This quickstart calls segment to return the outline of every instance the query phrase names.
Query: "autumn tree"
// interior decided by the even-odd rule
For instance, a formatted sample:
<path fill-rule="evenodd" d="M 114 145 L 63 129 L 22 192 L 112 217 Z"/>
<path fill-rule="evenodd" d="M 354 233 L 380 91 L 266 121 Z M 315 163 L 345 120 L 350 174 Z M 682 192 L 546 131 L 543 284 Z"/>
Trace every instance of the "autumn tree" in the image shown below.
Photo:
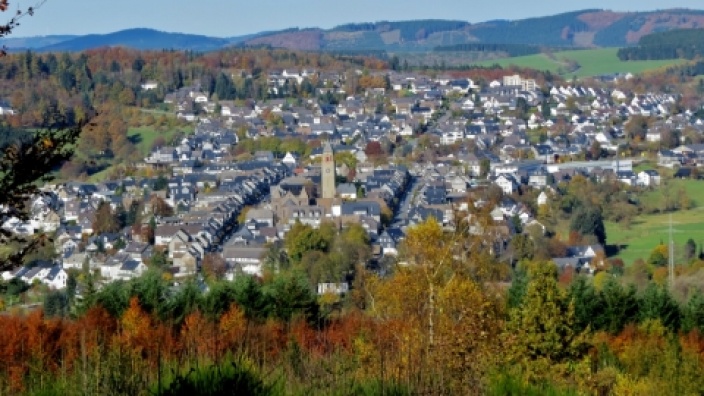
<path fill-rule="evenodd" d="M 119 231 L 120 227 L 116 214 L 113 210 L 108 202 L 101 201 L 96 212 L 92 226 L 95 234 L 112 233 Z"/>
<path fill-rule="evenodd" d="M 427 372 L 429 380 L 421 385 L 429 389 L 444 389 L 443 393 L 456 394 L 481 394 L 481 384 L 479 380 L 496 361 L 500 344 L 498 336 L 501 332 L 504 304 L 487 285 L 473 279 L 471 266 L 461 260 L 458 246 L 464 246 L 466 235 L 445 231 L 438 222 L 431 218 L 409 229 L 400 250 L 399 261 L 408 264 L 396 267 L 392 276 L 386 280 L 374 276 L 368 277 L 362 286 L 367 294 L 368 309 L 374 317 L 383 318 L 388 324 L 398 320 L 399 326 L 392 331 L 398 340 L 398 349 L 401 357 L 383 353 L 381 359 L 390 365 L 392 360 L 396 370 L 408 370 L 410 366 L 417 365 Z"/>
<path fill-rule="evenodd" d="M 154 215 L 158 216 L 167 217 L 174 215 L 174 209 L 162 198 L 158 196 L 154 195 L 151 200 L 152 208 Z"/>
<path fill-rule="evenodd" d="M 297 222 L 286 235 L 284 242 L 288 257 L 295 263 L 300 262 L 306 252 L 311 251 L 327 251 L 333 239 L 323 234 L 322 229 L 314 229 L 313 227 Z"/>
<path fill-rule="evenodd" d="M 203 273 L 208 279 L 215 280 L 219 280 L 223 278 L 227 269 L 227 265 L 224 259 L 220 255 L 213 253 L 209 253 L 204 256 L 201 266 Z"/>
<path fill-rule="evenodd" d="M 406 237 L 403 242 L 401 258 L 420 270 L 420 274 L 424 279 L 424 291 L 427 306 L 426 319 L 429 349 L 435 344 L 436 306 L 437 292 L 447 281 L 454 259 L 452 250 L 450 249 L 452 242 L 448 235 L 444 233 L 439 223 L 431 217 L 424 222 L 408 230 Z"/>
<path fill-rule="evenodd" d="M 506 356 L 508 363 L 516 366 L 528 380 L 539 380 L 555 370 L 565 375 L 568 369 L 566 363 L 578 360 L 585 351 L 581 335 L 574 330 L 575 315 L 574 306 L 567 297 L 566 293 L 558 287 L 556 268 L 552 263 L 536 262 L 529 266 L 529 281 L 527 285 L 526 294 L 520 307 L 511 310 L 505 338 L 509 345 L 509 352 Z"/>

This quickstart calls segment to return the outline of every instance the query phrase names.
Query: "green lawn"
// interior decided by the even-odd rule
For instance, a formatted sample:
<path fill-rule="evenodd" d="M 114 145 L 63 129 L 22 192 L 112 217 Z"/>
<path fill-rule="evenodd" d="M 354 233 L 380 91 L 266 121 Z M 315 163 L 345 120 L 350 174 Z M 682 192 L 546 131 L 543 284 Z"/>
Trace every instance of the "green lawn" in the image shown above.
<path fill-rule="evenodd" d="M 565 78 L 594 76 L 599 75 L 623 72 L 629 72 L 635 74 L 664 67 L 685 63 L 687 61 L 681 60 L 643 61 L 621 61 L 617 56 L 618 48 L 603 48 L 599 49 L 563 51 L 553 53 L 552 58 L 542 54 L 478 62 L 477 65 L 488 66 L 496 64 L 505 67 L 512 65 L 540 70 L 548 70 L 553 73 L 560 74 Z M 565 72 L 566 59 L 575 61 L 581 66 L 576 72 L 570 73 Z"/>
<path fill-rule="evenodd" d="M 154 142 L 159 136 L 163 137 L 167 144 L 173 144 L 173 138 L 180 132 L 186 133 L 189 129 L 174 129 L 166 131 L 158 131 L 150 127 L 138 127 L 136 128 L 129 128 L 128 133 L 128 138 L 135 143 L 137 147 L 144 156 L 148 155 Z"/>
<path fill-rule="evenodd" d="M 683 180 L 677 179 L 671 179 L 665 187 L 644 193 L 641 197 L 641 202 L 646 205 L 657 207 L 661 206 L 664 198 L 664 193 L 665 189 L 669 191 L 670 199 L 675 200 L 680 199 L 679 192 L 683 190 L 692 203 L 693 207 L 704 207 L 704 180 L 695 180 L 687 179 Z M 702 222 L 704 223 L 704 218 L 701 218 Z"/>
<path fill-rule="evenodd" d="M 155 141 L 159 136 L 163 137 L 166 143 L 170 145 L 174 144 L 173 140 L 177 135 L 190 133 L 193 128 L 186 127 L 171 129 L 167 131 L 158 131 L 150 127 L 137 127 L 128 129 L 128 137 L 135 145 L 141 154 L 146 157 L 150 152 Z M 91 182 L 99 182 L 105 179 L 112 169 L 112 165 L 97 173 L 90 175 L 89 180 Z"/>

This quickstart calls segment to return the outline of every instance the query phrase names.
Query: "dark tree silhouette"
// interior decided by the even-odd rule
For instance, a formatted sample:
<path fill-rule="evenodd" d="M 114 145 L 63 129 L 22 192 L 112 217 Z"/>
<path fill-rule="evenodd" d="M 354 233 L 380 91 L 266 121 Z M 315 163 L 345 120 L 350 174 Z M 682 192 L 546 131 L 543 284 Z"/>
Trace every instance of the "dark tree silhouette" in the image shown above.
<path fill-rule="evenodd" d="M 73 147 L 85 123 L 81 123 L 69 126 L 64 117 L 54 110 L 52 116 L 43 122 L 44 127 L 35 133 L 26 135 L 23 139 L 3 145 L 0 149 L 0 224 L 4 224 L 8 219 L 15 218 L 25 221 L 29 219 L 31 207 L 26 203 L 33 197 L 44 193 L 38 188 L 43 184 L 53 179 L 51 172 L 59 168 L 63 162 L 70 158 L 73 153 Z M 0 245 L 10 243 L 19 245 L 18 249 L 0 261 L 0 271 L 21 263 L 24 257 L 35 248 L 49 242 L 47 234 L 28 236 L 17 235 L 6 229 L 0 227 Z"/>

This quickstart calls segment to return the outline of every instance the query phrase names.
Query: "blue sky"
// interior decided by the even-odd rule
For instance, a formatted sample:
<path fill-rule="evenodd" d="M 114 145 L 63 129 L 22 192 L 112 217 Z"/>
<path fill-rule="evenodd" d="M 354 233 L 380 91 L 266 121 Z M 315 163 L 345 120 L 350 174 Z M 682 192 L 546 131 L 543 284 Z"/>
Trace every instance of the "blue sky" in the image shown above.
<path fill-rule="evenodd" d="M 329 28 L 340 24 L 352 22 L 373 22 L 383 20 L 403 20 L 424 18 L 465 20 L 473 23 L 494 19 L 518 19 L 591 8 L 611 9 L 617 11 L 640 11 L 679 7 L 697 9 L 704 9 L 704 0 L 591 0 L 581 1 L 559 0 L 489 0 L 295 0 L 190 0 L 47 0 L 34 16 L 24 18 L 12 37 L 20 37 L 40 35 L 106 33 L 128 28 L 147 27 L 170 32 L 181 32 L 223 37 L 294 27 L 318 27 Z M 11 11 L 36 4 L 41 0 L 10 0 Z"/>

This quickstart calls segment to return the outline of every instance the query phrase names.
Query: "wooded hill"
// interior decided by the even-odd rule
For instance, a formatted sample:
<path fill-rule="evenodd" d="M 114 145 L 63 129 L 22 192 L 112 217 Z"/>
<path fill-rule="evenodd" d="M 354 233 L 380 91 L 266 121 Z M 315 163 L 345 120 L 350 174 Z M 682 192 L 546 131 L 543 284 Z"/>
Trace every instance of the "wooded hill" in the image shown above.
<path fill-rule="evenodd" d="M 244 45 L 259 45 L 266 44 L 271 46 L 313 50 L 383 49 L 389 51 L 423 51 L 435 48 L 467 44 L 521 44 L 548 47 L 605 47 L 624 46 L 637 43 L 640 38 L 652 32 L 694 28 L 704 23 L 704 12 L 684 9 L 627 13 L 593 9 L 520 20 L 496 20 L 473 24 L 467 22 L 443 20 L 427 20 L 392 22 L 386 21 L 341 25 L 329 30 L 315 29 L 290 30 L 262 35 L 243 42 Z"/>
<path fill-rule="evenodd" d="M 692 59 L 700 57 L 704 54 L 704 29 L 680 29 L 672 31 L 656 33 L 645 36 L 641 39 L 638 46 L 633 47 L 623 48 L 618 51 L 618 55 L 621 60 L 652 60 L 675 59 Z"/>
<path fill-rule="evenodd" d="M 473 24 L 462 20 L 436 20 L 386 21 L 346 24 L 329 29 L 311 28 L 292 28 L 237 37 L 221 38 L 175 33 L 168 33 L 147 29 L 131 29 L 104 35 L 74 36 L 58 36 L 0 40 L 0 44 L 16 49 L 76 51 L 107 46 L 123 46 L 139 49 L 188 49 L 198 51 L 207 51 L 232 46 L 284 48 L 297 50 L 342 52 L 371 50 L 396 52 L 413 51 L 428 51 L 438 47 L 474 44 L 528 45 L 541 47 L 564 48 L 618 47 L 637 44 L 642 37 L 654 32 L 669 31 L 675 29 L 691 29 L 704 25 L 704 12 L 696 10 L 678 9 L 647 12 L 616 12 L 605 10 L 592 9 L 519 20 L 496 20 Z"/>

